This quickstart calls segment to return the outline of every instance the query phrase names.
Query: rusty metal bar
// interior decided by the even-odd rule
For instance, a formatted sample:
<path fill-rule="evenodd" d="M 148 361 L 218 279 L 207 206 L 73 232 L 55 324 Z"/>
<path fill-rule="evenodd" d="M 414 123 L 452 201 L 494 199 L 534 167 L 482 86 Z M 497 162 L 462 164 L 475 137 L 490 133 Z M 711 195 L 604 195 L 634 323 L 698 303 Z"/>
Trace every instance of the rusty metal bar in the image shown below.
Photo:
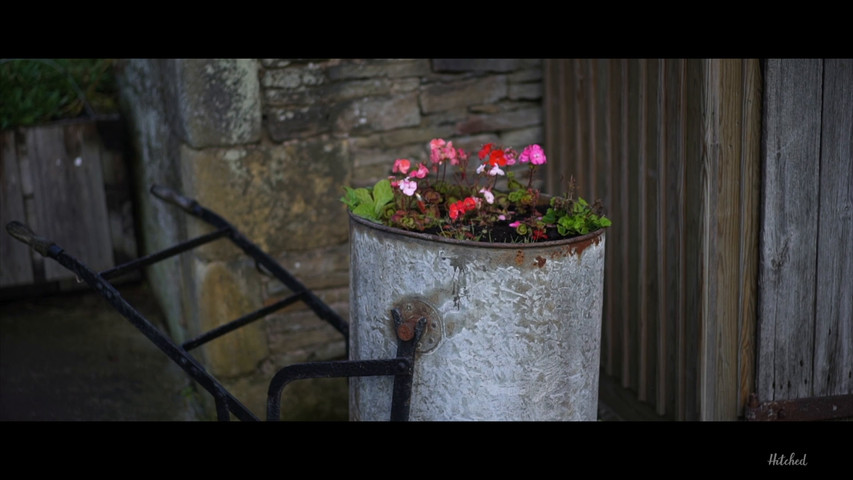
<path fill-rule="evenodd" d="M 189 250 L 218 239 L 229 234 L 231 230 L 224 228 L 218 230 L 179 244 L 161 251 L 128 262 L 100 272 L 101 277 L 105 279 L 113 278 L 129 271 L 141 268 Z"/>
<path fill-rule="evenodd" d="M 410 409 L 416 347 L 426 327 L 426 318 L 421 318 L 411 331 L 412 335 L 400 335 L 400 328 L 403 322 L 399 311 L 395 309 L 391 312 L 398 335 L 398 349 L 396 358 L 372 360 L 355 360 L 309 363 L 292 365 L 279 370 L 270 383 L 267 405 L 267 420 L 276 421 L 280 419 L 281 394 L 285 386 L 293 381 L 302 379 L 365 376 L 395 376 L 390 421 L 407 421 Z"/>
<path fill-rule="evenodd" d="M 853 395 L 840 395 L 821 397 L 813 397 L 788 400 L 772 401 L 760 403 L 756 394 L 750 394 L 748 405 L 745 410 L 745 417 L 747 421 L 816 421 L 849 418 L 853 418 Z"/>
<path fill-rule="evenodd" d="M 188 351 L 196 348 L 212 340 L 237 329 L 278 310 L 303 299 L 304 292 L 300 292 L 253 312 L 220 326 L 182 344 L 182 348 Z"/>
<path fill-rule="evenodd" d="M 134 326 L 192 378 L 217 400 L 217 409 L 220 413 L 220 419 L 224 418 L 221 411 L 225 408 L 241 420 L 259 420 L 251 411 L 232 395 L 226 391 L 218 381 L 206 371 L 204 367 L 163 333 L 122 298 L 121 294 L 106 280 L 73 257 L 65 253 L 62 248 L 52 241 L 36 235 L 26 226 L 19 222 L 11 222 L 7 227 L 7 231 L 15 238 L 31 246 L 42 255 L 53 259 L 72 272 L 81 280 L 85 282 L 110 303 L 117 311 L 131 322 Z"/>
<path fill-rule="evenodd" d="M 348 323 L 272 258 L 247 239 L 228 222 L 217 214 L 200 205 L 196 200 L 183 196 L 165 187 L 154 185 L 151 189 L 151 193 L 161 199 L 180 207 L 188 213 L 202 220 L 219 229 L 230 229 L 229 238 L 236 245 L 273 275 L 293 292 L 304 292 L 302 300 L 317 316 L 328 323 L 344 335 L 345 339 L 349 339 L 349 327 Z"/>

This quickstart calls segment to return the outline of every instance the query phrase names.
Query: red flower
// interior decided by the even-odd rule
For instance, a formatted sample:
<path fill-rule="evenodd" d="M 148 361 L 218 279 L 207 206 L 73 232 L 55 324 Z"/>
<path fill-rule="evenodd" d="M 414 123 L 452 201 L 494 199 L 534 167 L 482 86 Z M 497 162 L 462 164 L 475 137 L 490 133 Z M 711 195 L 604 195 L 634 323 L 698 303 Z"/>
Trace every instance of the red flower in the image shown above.
<path fill-rule="evenodd" d="M 451 219 L 455 221 L 461 213 L 459 209 L 458 202 L 450 205 L 449 215 Z"/>
<path fill-rule="evenodd" d="M 489 157 L 489 164 L 492 166 L 506 166 L 507 160 L 504 151 L 497 149 L 499 150 L 494 150 L 490 152 Z"/>
<path fill-rule="evenodd" d="M 479 153 L 479 158 L 482 160 L 486 158 L 490 153 L 493 147 L 493 143 L 486 143 L 482 148 Z"/>
<path fill-rule="evenodd" d="M 460 200 L 450 205 L 449 210 L 449 215 L 454 222 L 459 216 L 463 215 L 469 211 L 477 208 L 477 200 L 472 197 L 468 197 L 463 200 Z"/>

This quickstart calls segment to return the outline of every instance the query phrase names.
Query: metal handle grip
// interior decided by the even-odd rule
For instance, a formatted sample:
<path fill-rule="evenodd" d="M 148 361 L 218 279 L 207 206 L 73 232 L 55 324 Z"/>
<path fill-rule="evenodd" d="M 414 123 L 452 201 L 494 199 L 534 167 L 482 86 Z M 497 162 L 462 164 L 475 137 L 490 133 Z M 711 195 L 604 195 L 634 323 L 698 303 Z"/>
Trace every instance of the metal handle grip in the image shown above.
<path fill-rule="evenodd" d="M 30 246 L 31 247 L 43 256 L 48 256 L 48 249 L 55 244 L 52 240 L 36 235 L 28 226 L 18 221 L 12 221 L 6 225 L 6 229 L 9 234 L 16 239 Z"/>
<path fill-rule="evenodd" d="M 192 213 L 195 208 L 198 204 L 196 200 L 183 196 L 172 190 L 166 187 L 158 185 L 153 185 L 150 190 L 151 193 L 157 197 L 163 200 L 173 204 L 183 209 L 188 212 Z"/>

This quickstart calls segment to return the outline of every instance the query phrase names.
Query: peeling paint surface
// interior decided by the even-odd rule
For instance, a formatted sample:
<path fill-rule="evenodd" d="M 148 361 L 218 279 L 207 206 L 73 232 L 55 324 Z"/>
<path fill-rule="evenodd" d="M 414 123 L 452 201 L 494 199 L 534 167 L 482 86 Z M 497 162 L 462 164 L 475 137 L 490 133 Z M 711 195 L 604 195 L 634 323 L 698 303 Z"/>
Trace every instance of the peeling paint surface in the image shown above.
<path fill-rule="evenodd" d="M 537 421 L 596 420 L 597 410 L 605 244 L 604 232 L 572 241 L 485 248 L 473 242 L 444 242 L 402 235 L 353 219 L 350 223 L 351 262 L 351 323 L 350 354 L 352 359 L 392 358 L 397 350 L 390 309 L 413 296 L 432 306 L 442 330 L 438 344 L 416 356 L 410 419 L 431 421 L 502 420 Z M 390 418 L 393 377 L 351 378 L 350 397 L 350 419 L 386 421 Z"/>

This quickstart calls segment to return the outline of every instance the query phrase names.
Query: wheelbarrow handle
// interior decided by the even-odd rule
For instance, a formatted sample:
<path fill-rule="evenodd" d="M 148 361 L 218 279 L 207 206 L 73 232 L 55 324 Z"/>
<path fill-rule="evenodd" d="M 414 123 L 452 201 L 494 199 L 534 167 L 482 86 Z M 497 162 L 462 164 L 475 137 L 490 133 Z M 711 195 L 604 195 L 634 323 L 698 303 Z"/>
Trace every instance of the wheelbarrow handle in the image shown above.
<path fill-rule="evenodd" d="M 12 221 L 6 225 L 6 229 L 9 234 L 16 239 L 30 246 L 31 247 L 43 256 L 48 256 L 48 251 L 50 247 L 56 245 L 53 241 L 37 235 L 26 225 L 18 221 Z"/>
<path fill-rule="evenodd" d="M 152 185 L 150 192 L 157 197 L 163 200 L 178 206 L 188 212 L 192 213 L 194 209 L 198 204 L 196 200 L 184 196 L 166 187 L 158 185 Z"/>

